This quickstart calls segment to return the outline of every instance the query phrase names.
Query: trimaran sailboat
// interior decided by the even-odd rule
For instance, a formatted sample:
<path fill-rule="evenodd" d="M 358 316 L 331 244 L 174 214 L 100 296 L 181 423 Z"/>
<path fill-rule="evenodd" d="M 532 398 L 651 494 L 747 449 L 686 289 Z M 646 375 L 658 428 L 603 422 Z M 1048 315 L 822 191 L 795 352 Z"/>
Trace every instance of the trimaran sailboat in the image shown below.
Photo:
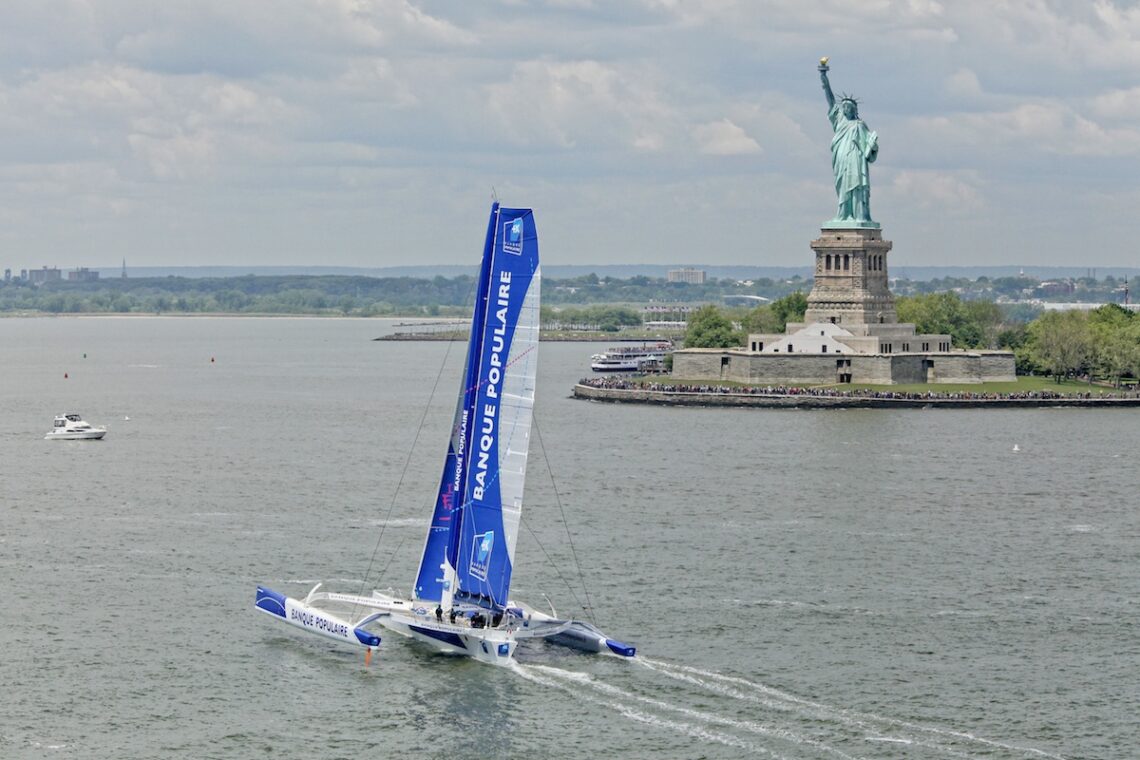
<path fill-rule="evenodd" d="M 282 621 L 319 635 L 365 649 L 367 658 L 380 643 L 374 624 L 423 642 L 438 650 L 496 664 L 509 664 L 520 639 L 541 638 L 578 649 L 633 657 L 635 648 L 609 638 L 590 623 L 555 617 L 508 598 L 520 521 L 535 390 L 539 332 L 540 273 L 537 237 L 532 210 L 501 208 L 497 202 L 492 206 L 478 283 L 466 362 L 442 478 L 411 599 L 403 599 L 375 590 L 370 596 L 325 592 L 318 583 L 302 601 L 261 586 L 257 587 L 256 608 Z"/>

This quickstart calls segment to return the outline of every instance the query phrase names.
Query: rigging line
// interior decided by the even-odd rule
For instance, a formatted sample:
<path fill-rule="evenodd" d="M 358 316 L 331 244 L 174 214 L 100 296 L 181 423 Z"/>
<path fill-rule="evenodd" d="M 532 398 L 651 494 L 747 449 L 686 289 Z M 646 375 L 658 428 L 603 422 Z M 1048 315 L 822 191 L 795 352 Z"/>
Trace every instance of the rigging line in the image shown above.
<path fill-rule="evenodd" d="M 387 562 L 377 575 L 377 577 L 384 577 L 388 569 L 395 558 L 406 541 L 406 537 L 400 539 L 400 541 L 390 554 Z M 367 573 L 364 580 L 367 581 Z"/>
<path fill-rule="evenodd" d="M 453 341 L 448 339 L 446 349 L 418 426 L 395 489 L 387 513 L 381 526 L 381 530 L 361 582 L 360 595 L 363 595 L 378 551 L 404 481 L 425 422 L 451 352 Z M 471 299 L 473 292 L 477 286 L 478 278 L 474 279 L 464 299 L 465 303 Z M 385 570 L 391 563 L 391 556 Z M 354 605 L 353 614 L 357 611 Z"/>
<path fill-rule="evenodd" d="M 566 518 L 565 511 L 562 501 L 547 454 L 538 422 L 537 416 L 532 414 L 532 421 L 546 465 L 547 471 L 550 478 L 563 523 L 566 529 L 568 542 L 580 580 L 586 600 L 585 611 L 591 623 L 596 625 L 592 603 L 589 593 L 569 528 L 569 524 Z"/>
<path fill-rule="evenodd" d="M 562 573 L 559 567 L 554 561 L 537 535 L 526 520 L 522 518 L 521 523 L 528 531 L 546 558 L 551 567 L 553 567 L 558 577 L 566 586 L 571 595 L 574 599 L 575 604 L 584 609 L 584 607 L 574 588 Z M 549 596 L 544 589 L 540 588 L 540 592 L 549 600 Z"/>
<path fill-rule="evenodd" d="M 447 359 L 450 353 L 452 341 L 449 340 L 447 348 L 425 407 L 404 464 L 402 471 L 380 530 L 379 535 L 362 580 L 360 594 L 363 595 L 367 581 L 383 538 L 386 528 L 390 521 L 400 491 L 411 462 L 415 448 L 425 423 L 427 415 L 445 367 Z"/>

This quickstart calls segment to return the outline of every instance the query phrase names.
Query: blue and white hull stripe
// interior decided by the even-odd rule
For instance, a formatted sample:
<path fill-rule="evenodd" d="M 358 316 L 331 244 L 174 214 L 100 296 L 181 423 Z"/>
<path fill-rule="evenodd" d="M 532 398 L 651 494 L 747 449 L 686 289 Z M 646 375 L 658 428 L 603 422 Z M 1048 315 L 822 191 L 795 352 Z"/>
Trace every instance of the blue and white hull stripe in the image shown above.
<path fill-rule="evenodd" d="M 261 611 L 279 618 L 289 624 L 315 634 L 350 645 L 372 648 L 379 646 L 381 638 L 375 634 L 318 608 L 309 605 L 262 586 L 258 586 L 255 605 Z"/>

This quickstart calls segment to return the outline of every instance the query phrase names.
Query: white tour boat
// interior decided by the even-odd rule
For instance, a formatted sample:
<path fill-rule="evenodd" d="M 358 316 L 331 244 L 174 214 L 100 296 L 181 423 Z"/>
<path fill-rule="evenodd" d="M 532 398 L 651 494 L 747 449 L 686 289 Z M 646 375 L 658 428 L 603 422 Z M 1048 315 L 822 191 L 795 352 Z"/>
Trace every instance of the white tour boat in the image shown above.
<path fill-rule="evenodd" d="M 53 429 L 45 435 L 45 439 L 68 440 L 100 440 L 106 435 L 106 429 L 102 427 L 94 427 L 82 419 L 79 414 L 69 413 L 55 416 Z"/>
<path fill-rule="evenodd" d="M 345 644 L 364 648 L 366 662 L 381 639 L 371 628 L 374 623 L 440 651 L 498 665 L 509 664 L 520 640 L 536 637 L 584 651 L 633 657 L 636 648 L 608 638 L 591 623 L 547 614 L 508 597 L 521 519 L 538 358 L 540 275 L 537 238 L 532 210 L 503 208 L 496 202 L 492 207 L 481 267 L 466 361 L 442 475 L 413 590 L 407 599 L 375 590 L 369 595 L 326 592 L 319 583 L 301 600 L 259 585 L 254 606 L 271 618 Z"/>
<path fill-rule="evenodd" d="M 666 341 L 648 344 L 612 347 L 603 352 L 592 356 L 591 369 L 596 372 L 631 371 L 637 371 L 647 369 L 658 369 L 663 363 L 665 358 L 673 349 L 672 343 Z"/>

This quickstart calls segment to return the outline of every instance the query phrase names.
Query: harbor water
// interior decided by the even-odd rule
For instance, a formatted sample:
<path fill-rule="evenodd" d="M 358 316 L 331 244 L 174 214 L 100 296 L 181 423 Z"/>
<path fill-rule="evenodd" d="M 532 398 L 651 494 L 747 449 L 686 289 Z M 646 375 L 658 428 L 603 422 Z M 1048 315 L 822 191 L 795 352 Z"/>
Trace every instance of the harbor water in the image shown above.
<path fill-rule="evenodd" d="M 415 572 L 443 459 L 464 352 L 460 343 L 372 341 L 396 329 L 393 320 L 108 317 L 0 319 L 0 586 L 0 758 L 509 758 L 1130 758 L 1140 755 L 1140 511 L 1137 506 L 1140 410 L 765 410 L 662 408 L 575 401 L 569 391 L 604 344 L 542 343 L 523 526 L 517 546 L 513 596 L 534 606 L 593 619 L 608 635 L 638 645 L 636 659 L 585 655 L 539 643 L 520 648 L 514 667 L 498 668 L 434 654 L 389 632 L 368 668 L 361 653 L 275 623 L 252 606 L 256 584 L 302 596 L 316 583 L 352 593 L 390 587 L 407 592 Z M 110 431 L 102 442 L 43 440 L 55 414 L 74 411 Z"/>

